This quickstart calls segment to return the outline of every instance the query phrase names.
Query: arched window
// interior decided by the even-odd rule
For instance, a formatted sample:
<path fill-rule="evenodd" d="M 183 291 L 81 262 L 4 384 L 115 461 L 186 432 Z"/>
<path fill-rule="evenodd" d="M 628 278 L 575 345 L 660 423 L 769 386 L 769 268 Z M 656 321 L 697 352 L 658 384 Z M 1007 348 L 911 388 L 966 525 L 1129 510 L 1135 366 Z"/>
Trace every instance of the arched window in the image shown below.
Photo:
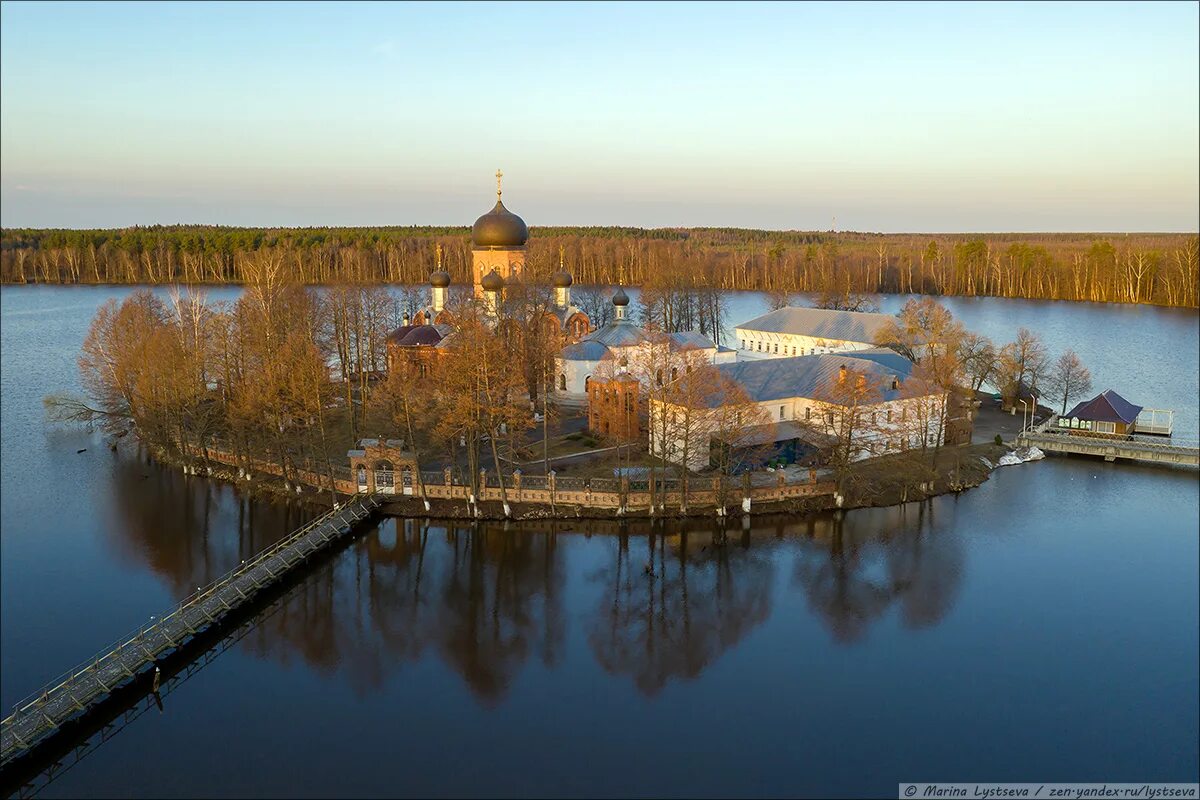
<path fill-rule="evenodd" d="M 368 487 L 367 480 L 367 473 L 366 468 L 363 464 L 359 464 L 356 471 L 357 483 L 360 490 L 364 490 Z"/>
<path fill-rule="evenodd" d="M 559 375 L 559 390 L 565 391 L 567 387 L 567 381 L 565 373 Z"/>
<path fill-rule="evenodd" d="M 674 381 L 677 379 L 677 368 L 673 367 L 671 369 L 671 380 Z"/>
<path fill-rule="evenodd" d="M 779 408 L 779 419 L 781 420 L 785 419 L 785 406 L 781 405 Z"/>
<path fill-rule="evenodd" d="M 661 387 L 663 384 L 663 373 L 662 369 L 658 369 L 656 373 L 656 384 Z"/>
<path fill-rule="evenodd" d="M 591 376 L 589 375 L 585 377 L 585 392 L 590 392 L 590 386 Z"/>
<path fill-rule="evenodd" d="M 401 471 L 401 484 L 405 494 L 412 494 L 413 480 L 413 472 L 411 466 L 405 465 Z"/>

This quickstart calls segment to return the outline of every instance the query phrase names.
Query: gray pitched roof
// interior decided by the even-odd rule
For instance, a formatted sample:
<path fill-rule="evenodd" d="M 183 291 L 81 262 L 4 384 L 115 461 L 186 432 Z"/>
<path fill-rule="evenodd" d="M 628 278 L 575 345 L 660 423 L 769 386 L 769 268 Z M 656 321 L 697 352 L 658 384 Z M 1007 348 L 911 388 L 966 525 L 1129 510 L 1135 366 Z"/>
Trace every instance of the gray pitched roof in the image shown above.
<path fill-rule="evenodd" d="M 582 340 L 594 342 L 610 347 L 614 346 L 618 347 L 635 345 L 643 341 L 647 338 L 645 331 L 631 320 L 614 320 L 597 329 Z"/>
<path fill-rule="evenodd" d="M 872 376 L 879 387 L 881 402 L 910 397 L 918 393 L 934 393 L 934 389 L 911 377 L 911 373 L 892 368 L 869 358 L 858 358 L 856 353 L 840 353 L 772 359 L 748 360 L 716 367 L 728 378 L 739 384 L 753 401 L 760 402 L 800 397 L 831 400 L 830 389 L 838 383 L 840 369 L 844 364 L 849 371 Z M 893 377 L 902 383 L 899 389 L 891 389 Z M 711 402 L 719 402 L 720 397 L 712 397 Z"/>
<path fill-rule="evenodd" d="M 673 348 L 679 350 L 704 349 L 715 349 L 716 346 L 714 342 L 706 336 L 696 331 L 682 331 L 669 334 Z"/>
<path fill-rule="evenodd" d="M 854 358 L 870 360 L 901 373 L 905 376 L 910 376 L 915 368 L 915 364 L 902 354 L 888 348 L 880 347 L 854 351 L 845 354 Z"/>
<path fill-rule="evenodd" d="M 841 341 L 874 342 L 877 333 L 891 317 L 881 313 L 841 311 L 800 307 L 785 307 L 768 313 L 736 326 L 738 329 L 770 333 L 778 333 L 809 336 Z"/>
<path fill-rule="evenodd" d="M 577 343 L 568 346 L 561 351 L 560 357 L 565 360 L 578 361 L 601 361 L 609 351 L 606 346 L 598 342 L 585 339 Z"/>

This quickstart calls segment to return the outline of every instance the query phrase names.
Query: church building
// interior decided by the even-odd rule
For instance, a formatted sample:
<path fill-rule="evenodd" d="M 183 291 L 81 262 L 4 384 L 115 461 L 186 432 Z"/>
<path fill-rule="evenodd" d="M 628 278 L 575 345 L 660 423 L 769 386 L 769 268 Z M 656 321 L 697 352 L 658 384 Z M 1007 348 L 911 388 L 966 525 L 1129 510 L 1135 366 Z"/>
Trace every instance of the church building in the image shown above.
<path fill-rule="evenodd" d="M 524 280 L 529 231 L 524 221 L 505 207 L 502 201 L 502 173 L 497 170 L 497 199 L 494 207 L 475 221 L 471 232 L 472 276 L 475 298 L 483 304 L 488 315 L 494 318 L 499 315 L 507 286 Z M 439 245 L 437 252 L 437 269 L 430 275 L 430 303 L 387 337 L 387 357 L 390 370 L 402 359 L 424 365 L 422 372 L 451 341 L 455 322 L 453 310 L 449 307 L 450 273 L 442 268 L 442 250 Z M 590 321 L 586 313 L 571 303 L 570 292 L 573 280 L 569 272 L 565 271 L 560 253 L 560 269 L 551 276 L 553 299 L 544 316 L 545 324 L 568 342 L 577 341 L 590 332 Z"/>

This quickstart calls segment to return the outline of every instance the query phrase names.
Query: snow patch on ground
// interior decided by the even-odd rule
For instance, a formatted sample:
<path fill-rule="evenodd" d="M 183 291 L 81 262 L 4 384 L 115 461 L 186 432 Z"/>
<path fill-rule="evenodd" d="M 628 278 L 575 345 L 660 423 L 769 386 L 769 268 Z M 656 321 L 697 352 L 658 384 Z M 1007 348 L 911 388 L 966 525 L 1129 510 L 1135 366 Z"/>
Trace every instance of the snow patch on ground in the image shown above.
<path fill-rule="evenodd" d="M 1028 448 L 1019 448 L 1000 457 L 997 466 L 1009 466 L 1039 460 L 1045 458 L 1045 453 L 1036 447 L 1030 447 Z"/>

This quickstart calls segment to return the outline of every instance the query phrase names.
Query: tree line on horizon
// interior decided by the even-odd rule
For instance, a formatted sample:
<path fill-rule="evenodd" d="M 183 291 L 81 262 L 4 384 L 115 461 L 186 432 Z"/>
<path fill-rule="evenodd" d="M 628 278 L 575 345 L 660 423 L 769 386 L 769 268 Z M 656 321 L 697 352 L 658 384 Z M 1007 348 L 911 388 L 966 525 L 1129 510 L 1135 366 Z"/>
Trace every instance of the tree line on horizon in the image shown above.
<path fill-rule="evenodd" d="M 1150 304 L 1200 308 L 1200 244 L 1195 234 L 890 234 L 781 231 L 723 228 L 535 227 L 529 246 L 527 272 L 541 278 L 563 266 L 583 285 L 623 284 L 664 291 L 676 287 L 850 296 L 875 293 L 999 297 Z M 470 229 L 466 227 L 246 228 L 215 226 L 152 226 L 109 230 L 5 229 L 0 237 L 0 282 L 66 284 L 243 284 L 251 261 L 264 255 L 279 257 L 290 280 L 306 285 L 353 283 L 424 284 L 436 266 L 435 246 L 443 245 L 443 266 L 457 284 L 471 281 Z"/>

